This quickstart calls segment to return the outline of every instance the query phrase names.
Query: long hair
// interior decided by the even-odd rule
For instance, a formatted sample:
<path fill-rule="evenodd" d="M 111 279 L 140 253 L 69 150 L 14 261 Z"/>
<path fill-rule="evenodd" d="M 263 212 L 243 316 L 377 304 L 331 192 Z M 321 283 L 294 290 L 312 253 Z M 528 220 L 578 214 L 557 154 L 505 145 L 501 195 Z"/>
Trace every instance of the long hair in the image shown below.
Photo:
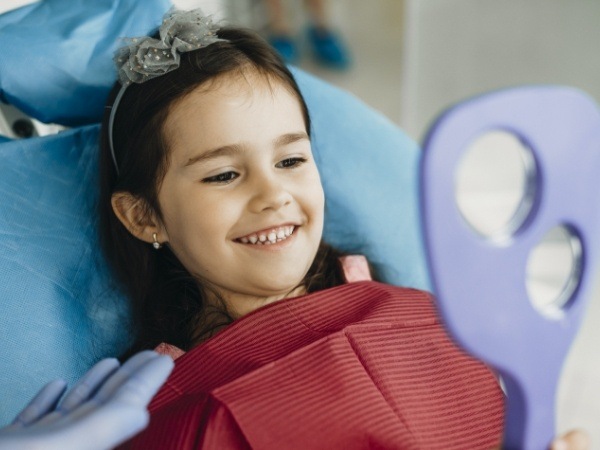
<path fill-rule="evenodd" d="M 112 160 L 108 135 L 108 122 L 112 105 L 121 87 L 117 82 L 109 96 L 101 133 L 100 172 L 100 198 L 99 202 L 101 242 L 107 258 L 117 279 L 122 285 L 131 302 L 132 322 L 135 340 L 128 354 L 166 342 L 186 351 L 233 321 L 224 303 L 210 305 L 206 300 L 209 287 L 203 285 L 188 272 L 167 245 L 157 252 L 150 245 L 135 238 L 116 217 L 111 204 L 111 196 L 116 192 L 127 192 L 141 200 L 148 214 L 152 211 L 162 218 L 158 197 L 160 186 L 168 167 L 168 150 L 163 130 L 170 106 L 199 86 L 223 75 L 250 69 L 285 86 L 299 100 L 307 132 L 310 137 L 310 120 L 307 107 L 297 84 L 292 75 L 275 51 L 253 31 L 234 28 L 222 28 L 217 35 L 224 40 L 194 51 L 182 54 L 180 68 L 144 83 L 128 86 L 118 106 L 113 125 L 113 141 L 118 173 Z M 339 252 L 322 242 L 315 259 L 304 281 L 305 288 L 310 292 L 342 284 L 344 279 L 338 261 Z"/>

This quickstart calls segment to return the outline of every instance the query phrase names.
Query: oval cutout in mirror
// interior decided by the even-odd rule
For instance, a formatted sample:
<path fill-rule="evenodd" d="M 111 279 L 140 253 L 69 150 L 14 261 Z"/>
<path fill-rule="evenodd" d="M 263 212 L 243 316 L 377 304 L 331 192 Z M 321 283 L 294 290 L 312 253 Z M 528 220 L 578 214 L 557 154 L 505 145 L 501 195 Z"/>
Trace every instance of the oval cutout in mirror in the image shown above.
<path fill-rule="evenodd" d="M 461 214 L 467 223 L 479 234 L 486 238 L 501 239 L 509 237 L 522 225 L 532 208 L 536 187 L 536 170 L 533 154 L 523 141 L 513 134 L 502 130 L 488 131 L 476 139 L 469 145 L 459 164 L 455 181 L 455 198 Z"/>
<path fill-rule="evenodd" d="M 583 253 L 580 238 L 567 226 L 557 226 L 546 233 L 542 239 L 531 251 L 528 258 L 526 269 L 526 288 L 531 302 L 535 309 L 546 317 L 556 319 L 561 317 L 563 308 L 567 305 L 579 283 L 581 278 Z"/>

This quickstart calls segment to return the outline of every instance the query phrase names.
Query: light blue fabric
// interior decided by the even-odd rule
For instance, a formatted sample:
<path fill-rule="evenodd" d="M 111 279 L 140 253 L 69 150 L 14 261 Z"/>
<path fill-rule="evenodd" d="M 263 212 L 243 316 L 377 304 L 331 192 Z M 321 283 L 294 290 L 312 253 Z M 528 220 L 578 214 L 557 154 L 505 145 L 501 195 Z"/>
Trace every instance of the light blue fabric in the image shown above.
<path fill-rule="evenodd" d="M 159 25 L 163 14 L 171 5 L 168 0 L 44 0 L 0 15 L 0 97 L 35 118 L 45 123 L 57 123 L 71 126 L 100 122 L 105 100 L 116 73 L 112 63 L 112 55 L 120 45 L 118 38 L 148 34 L 148 30 Z"/>
<path fill-rule="evenodd" d="M 98 125 L 69 130 L 54 136 L 0 143 L 0 382 L 0 425 L 10 421 L 44 383 L 59 376 L 71 382 L 81 376 L 92 363 L 103 356 L 119 354 L 127 338 L 125 301 L 112 285 L 96 239 L 97 155 Z M 298 70 L 294 70 L 313 118 L 313 147 L 326 194 L 325 239 L 344 250 L 365 254 L 388 283 L 428 289 L 429 285 L 422 246 L 417 203 L 417 167 L 419 151 L 415 143 L 390 121 L 349 94 Z M 74 124 L 96 122 L 102 114 L 104 98 L 115 77 L 109 49 L 119 35 L 147 34 L 152 14 L 147 12 L 143 29 L 136 30 L 143 9 L 151 10 L 164 2 L 111 1 L 87 2 L 68 0 L 74 10 L 83 9 L 98 16 L 93 19 L 55 9 L 60 0 L 48 0 L 0 17 L 0 88 L 12 102 L 39 119 Z M 20 61 L 16 50 L 6 50 L 5 41 L 28 49 L 30 56 Z M 26 33 L 18 27 L 12 14 L 19 14 L 22 20 L 32 21 Z M 55 40 L 62 34 L 66 40 L 65 44 L 44 45 L 46 32 Z M 32 24 L 44 30 L 36 38 Z"/>
<path fill-rule="evenodd" d="M 19 140 L 0 144 L 0 253 L 0 424 L 9 422 L 45 382 L 61 377 L 70 382 L 82 375 L 89 366 L 102 356 L 113 355 L 123 348 L 126 312 L 123 299 L 112 289 L 105 262 L 101 256 L 96 236 L 97 157 L 98 125 L 64 132 L 50 137 Z"/>

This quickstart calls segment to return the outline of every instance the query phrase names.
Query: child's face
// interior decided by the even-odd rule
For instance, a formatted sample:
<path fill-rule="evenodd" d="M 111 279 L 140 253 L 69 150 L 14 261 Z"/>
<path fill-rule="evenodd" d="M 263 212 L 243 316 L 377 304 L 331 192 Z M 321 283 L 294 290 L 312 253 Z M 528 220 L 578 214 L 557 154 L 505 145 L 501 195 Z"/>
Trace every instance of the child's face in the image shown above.
<path fill-rule="evenodd" d="M 239 296 L 282 297 L 294 289 L 304 278 L 317 252 L 323 230 L 324 195 L 306 131 L 299 101 L 277 81 L 267 82 L 264 78 L 252 73 L 245 76 L 228 75 L 207 87 L 201 87 L 174 105 L 165 123 L 165 134 L 170 150 L 169 168 L 160 188 L 159 201 L 163 215 L 161 238 L 168 241 L 173 251 L 188 271 L 212 285 L 227 299 L 237 296 L 236 312 L 243 313 L 244 306 L 239 306 Z"/>

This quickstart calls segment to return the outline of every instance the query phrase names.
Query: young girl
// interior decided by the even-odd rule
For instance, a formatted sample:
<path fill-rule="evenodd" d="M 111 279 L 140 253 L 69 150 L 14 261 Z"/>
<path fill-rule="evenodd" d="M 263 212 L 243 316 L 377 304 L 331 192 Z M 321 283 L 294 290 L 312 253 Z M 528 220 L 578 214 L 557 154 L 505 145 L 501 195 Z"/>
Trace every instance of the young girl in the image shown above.
<path fill-rule="evenodd" d="M 309 113 L 294 78 L 274 51 L 252 32 L 230 28 L 218 29 L 197 12 L 170 12 L 155 38 L 136 38 L 116 58 L 120 79 L 113 90 L 105 118 L 101 158 L 101 226 L 104 247 L 112 267 L 131 299 L 137 340 L 131 351 L 156 348 L 177 358 L 173 374 L 150 406 L 151 422 L 147 430 L 126 444 L 126 448 L 160 449 L 215 448 L 491 448 L 500 442 L 504 399 L 492 372 L 457 349 L 442 331 L 428 293 L 367 281 L 365 262 L 356 257 L 344 257 L 321 240 L 325 199 L 311 150 Z"/>

